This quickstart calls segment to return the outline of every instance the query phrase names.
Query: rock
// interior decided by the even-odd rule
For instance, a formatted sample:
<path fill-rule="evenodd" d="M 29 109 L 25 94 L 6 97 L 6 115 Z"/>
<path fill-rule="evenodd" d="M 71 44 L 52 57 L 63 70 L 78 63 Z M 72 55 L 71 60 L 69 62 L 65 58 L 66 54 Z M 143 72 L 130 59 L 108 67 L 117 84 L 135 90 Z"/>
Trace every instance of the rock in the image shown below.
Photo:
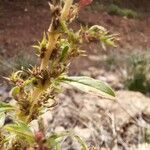
<path fill-rule="evenodd" d="M 89 55 L 88 57 L 91 61 L 100 62 L 101 59 L 99 55 Z"/>
<path fill-rule="evenodd" d="M 118 77 L 116 75 L 112 74 L 108 75 L 107 76 L 107 80 L 109 83 L 116 82 L 118 81 Z"/>
<path fill-rule="evenodd" d="M 131 150 L 150 150 L 150 144 L 145 144 L 147 143 L 143 144 L 139 144 L 138 146 L 133 146 L 130 148 L 128 149 Z"/>
<path fill-rule="evenodd" d="M 74 128 L 74 130 L 75 134 L 82 138 L 86 139 L 87 140 L 91 137 L 92 133 L 90 129 L 86 128 L 81 128 L 77 126 Z"/>
<path fill-rule="evenodd" d="M 7 86 L 3 85 L 4 86 L 0 86 L 0 101 L 6 102 L 4 101 L 9 97 L 9 93 L 5 90 L 7 90 Z"/>
<path fill-rule="evenodd" d="M 56 126 L 55 131 L 56 133 L 60 133 L 65 131 L 65 128 L 62 126 Z"/>
<path fill-rule="evenodd" d="M 121 83 L 119 75 L 118 76 L 115 72 L 114 74 L 112 73 L 108 74 L 106 74 L 102 75 L 104 76 L 100 75 L 96 77 L 97 79 L 107 83 L 113 87 L 114 88 L 120 90 L 118 89 L 123 89 L 124 87 L 125 86 Z"/>
<path fill-rule="evenodd" d="M 104 76 L 98 76 L 97 79 L 104 82 L 107 82 L 107 78 Z"/>
<path fill-rule="evenodd" d="M 124 91 L 120 91 L 116 92 L 116 101 L 109 100 L 91 95 L 76 92 L 71 89 L 67 89 L 68 92 L 61 97 L 62 103 L 58 108 L 58 114 L 54 113 L 54 122 L 61 129 L 62 124 L 66 125 L 64 126 L 65 130 L 73 131 L 79 136 L 87 141 L 93 141 L 95 139 L 98 144 L 105 143 L 110 147 L 115 136 L 121 136 L 122 132 L 124 136 L 121 140 L 123 140 L 128 147 L 128 148 L 138 143 L 142 142 L 143 136 L 139 137 L 138 130 L 139 132 L 139 127 L 142 128 L 148 127 L 149 123 L 150 111 L 146 108 L 150 106 L 150 98 L 149 98 L 138 92 Z M 143 119 L 141 114 L 145 115 Z M 137 117 L 140 115 L 141 119 Z M 119 145 L 118 150 L 121 149 Z M 125 131 L 123 130 L 125 126 Z M 114 146 L 117 148 L 117 145 Z M 137 123 L 139 126 L 138 128 Z M 69 147 L 72 148 L 72 146 Z M 113 149 L 116 150 L 118 149 Z M 93 138 L 94 135 L 94 139 Z"/>
<path fill-rule="evenodd" d="M 96 77 L 100 75 L 102 75 L 106 72 L 103 70 L 101 70 L 94 67 L 90 67 L 89 66 L 88 71 L 91 72 L 91 76 L 95 78 Z"/>
<path fill-rule="evenodd" d="M 32 131 L 34 133 L 39 131 L 39 126 L 37 120 L 32 120 L 34 121 L 30 122 L 30 128 Z"/>
<path fill-rule="evenodd" d="M 46 127 L 50 126 L 49 125 L 49 123 L 53 118 L 51 111 L 47 111 L 46 113 L 42 115 L 43 120 Z"/>
<path fill-rule="evenodd" d="M 84 76 L 92 77 L 91 76 L 91 72 L 86 70 L 84 71 L 83 71 L 80 73 Z"/>

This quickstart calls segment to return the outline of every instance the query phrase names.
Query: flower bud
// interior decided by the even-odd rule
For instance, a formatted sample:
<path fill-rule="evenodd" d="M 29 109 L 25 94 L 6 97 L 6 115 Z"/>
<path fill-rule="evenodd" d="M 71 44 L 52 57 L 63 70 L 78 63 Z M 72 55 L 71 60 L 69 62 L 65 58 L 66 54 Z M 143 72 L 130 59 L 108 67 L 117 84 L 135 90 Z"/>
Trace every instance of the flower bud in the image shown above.
<path fill-rule="evenodd" d="M 44 134 L 43 133 L 39 131 L 40 132 L 36 132 L 35 135 L 36 141 L 39 142 L 43 141 L 44 137 Z"/>
<path fill-rule="evenodd" d="M 80 0 L 79 3 L 79 7 L 82 8 L 92 3 L 93 0 Z"/>

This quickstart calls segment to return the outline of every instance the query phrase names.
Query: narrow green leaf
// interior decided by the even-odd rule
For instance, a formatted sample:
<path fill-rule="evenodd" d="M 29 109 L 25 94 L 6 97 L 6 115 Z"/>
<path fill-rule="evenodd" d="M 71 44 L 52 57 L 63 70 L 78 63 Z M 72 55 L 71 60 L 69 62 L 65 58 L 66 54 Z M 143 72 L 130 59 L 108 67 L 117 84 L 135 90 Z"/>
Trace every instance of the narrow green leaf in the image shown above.
<path fill-rule="evenodd" d="M 0 102 L 0 113 L 5 112 L 12 111 L 16 109 L 11 105 L 3 102 Z"/>
<path fill-rule="evenodd" d="M 20 93 L 20 87 L 16 86 L 17 87 L 12 88 L 11 93 L 11 95 L 15 98 L 17 95 L 18 94 Z"/>
<path fill-rule="evenodd" d="M 41 40 L 40 47 L 46 47 L 47 42 L 47 38 L 45 33 L 44 31 L 42 42 Z"/>
<path fill-rule="evenodd" d="M 41 49 L 41 47 L 37 45 L 33 45 L 32 47 L 34 48 L 37 55 L 40 53 Z"/>
<path fill-rule="evenodd" d="M 38 50 L 42 49 L 39 47 L 41 46 L 36 45 L 33 45 L 32 47 Z"/>
<path fill-rule="evenodd" d="M 67 45 L 65 48 L 64 46 L 64 50 L 63 48 L 61 56 L 61 60 L 62 62 L 65 58 L 66 59 L 69 48 Z"/>
<path fill-rule="evenodd" d="M 60 144 L 61 142 L 60 137 L 55 134 L 54 134 L 50 136 L 47 141 L 48 141 L 48 143 L 51 148 L 52 146 L 54 150 L 61 150 L 61 145 Z"/>
<path fill-rule="evenodd" d="M 69 84 L 85 92 L 90 93 L 95 95 L 104 97 L 108 98 L 113 99 L 115 98 L 115 94 L 113 90 L 108 85 L 101 81 L 93 79 L 93 78 L 81 76 L 82 77 L 65 77 L 61 78 L 61 81 L 65 83 Z"/>
<path fill-rule="evenodd" d="M 72 138 L 75 138 L 81 146 L 82 148 L 82 150 L 88 150 L 88 149 L 84 141 L 78 136 L 70 132 L 66 131 L 67 132 L 63 132 L 59 134 L 55 134 L 51 135 L 48 139 L 49 144 L 52 145 L 55 150 L 60 150 L 61 146 L 60 145 L 61 140 L 66 137 L 70 137 L 69 136 Z"/>
<path fill-rule="evenodd" d="M 28 125 L 25 124 L 21 122 L 20 122 L 16 124 L 10 124 L 6 126 L 5 127 L 6 130 L 11 133 L 16 135 L 17 136 L 18 136 L 27 140 L 28 142 L 33 143 L 35 141 L 34 136 L 32 132 L 28 126 Z"/>
<path fill-rule="evenodd" d="M 0 128 L 4 125 L 6 116 L 4 112 L 1 112 L 0 115 Z"/>
<path fill-rule="evenodd" d="M 88 149 L 85 143 L 79 136 L 75 135 L 74 134 L 74 138 L 78 141 L 78 144 L 79 142 L 82 147 L 82 150 L 88 150 Z"/>

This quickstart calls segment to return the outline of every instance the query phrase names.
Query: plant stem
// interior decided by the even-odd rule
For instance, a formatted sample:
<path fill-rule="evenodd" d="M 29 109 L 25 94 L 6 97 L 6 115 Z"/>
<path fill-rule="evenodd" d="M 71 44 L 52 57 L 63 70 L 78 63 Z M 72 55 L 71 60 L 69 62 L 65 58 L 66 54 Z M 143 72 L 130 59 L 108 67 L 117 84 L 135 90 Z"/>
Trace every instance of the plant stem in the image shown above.
<path fill-rule="evenodd" d="M 50 26 L 48 30 L 48 42 L 46 47 L 46 51 L 43 58 L 42 57 L 40 68 L 42 70 L 46 70 L 48 69 L 49 61 L 51 55 L 56 45 L 58 39 L 60 35 L 60 33 L 56 30 L 54 30 L 53 26 L 53 22 L 55 18 L 52 18 L 52 20 Z M 32 120 L 31 116 L 32 117 L 34 111 L 34 107 L 36 104 L 38 99 L 42 93 L 42 92 L 46 90 L 48 86 L 44 87 L 41 87 L 34 89 L 33 93 L 32 91 L 31 99 L 31 103 L 32 105 L 30 109 L 30 113 L 26 120 L 27 124 L 28 123 Z M 64 21 L 67 20 L 67 17 L 69 13 L 70 7 L 72 6 L 73 0 L 66 0 L 63 8 L 61 13 L 60 20 L 60 21 Z"/>
<path fill-rule="evenodd" d="M 65 0 L 65 4 L 63 8 L 61 16 L 61 20 L 66 20 L 68 15 L 69 15 L 70 8 L 73 2 L 73 0 Z"/>
<path fill-rule="evenodd" d="M 53 22 L 55 18 L 52 18 L 52 20 L 50 26 L 48 30 L 48 39 L 47 50 L 44 57 L 41 62 L 41 70 L 43 70 L 47 69 L 50 57 L 52 52 L 56 45 L 56 43 L 59 37 L 59 33 L 58 32 L 53 30 Z M 73 0 L 66 0 L 63 8 L 61 14 L 60 21 L 67 20 L 67 17 L 69 13 L 70 8 L 73 2 Z"/>
<path fill-rule="evenodd" d="M 57 40 L 59 36 L 59 34 L 57 33 L 52 33 L 52 31 L 49 31 L 48 42 L 47 46 L 47 50 L 44 57 L 41 62 L 41 70 L 46 70 L 48 66 L 49 60 L 50 57 L 52 52 L 56 45 Z"/>

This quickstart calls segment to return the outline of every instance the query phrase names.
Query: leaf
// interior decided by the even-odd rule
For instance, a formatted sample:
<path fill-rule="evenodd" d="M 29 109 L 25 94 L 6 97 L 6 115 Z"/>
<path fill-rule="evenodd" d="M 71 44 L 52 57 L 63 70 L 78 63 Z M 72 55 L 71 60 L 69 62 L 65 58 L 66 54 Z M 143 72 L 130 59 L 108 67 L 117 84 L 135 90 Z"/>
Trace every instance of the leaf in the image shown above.
<path fill-rule="evenodd" d="M 41 49 L 41 47 L 37 45 L 36 45 L 31 46 L 35 49 L 37 54 L 39 54 Z"/>
<path fill-rule="evenodd" d="M 61 78 L 61 81 L 65 83 L 69 84 L 81 90 L 82 91 L 89 93 L 94 94 L 98 96 L 100 96 L 108 98 L 113 99 L 115 98 L 115 94 L 113 90 L 106 84 L 105 83 L 98 80 L 93 79 L 93 78 L 81 76 L 82 77 L 78 77 L 74 76 L 76 77 L 65 77 Z"/>
<path fill-rule="evenodd" d="M 94 26 L 90 27 L 89 31 L 93 31 L 97 32 L 101 31 L 106 32 L 107 31 L 104 27 L 97 25 L 92 25 Z"/>
<path fill-rule="evenodd" d="M 88 150 L 88 149 L 85 143 L 84 142 L 79 136 L 75 135 L 74 134 L 74 138 L 78 141 L 78 144 L 79 142 L 82 147 L 82 150 Z"/>
<path fill-rule="evenodd" d="M 11 92 L 10 92 L 13 97 L 15 98 L 20 92 L 20 87 L 16 86 L 17 87 L 12 88 Z"/>
<path fill-rule="evenodd" d="M 27 92 L 33 89 L 36 85 L 38 81 L 37 80 L 34 76 L 33 78 L 29 79 L 24 82 L 24 90 Z"/>
<path fill-rule="evenodd" d="M 87 146 L 86 145 L 82 139 L 78 136 L 70 132 L 66 132 L 68 131 L 64 132 L 63 132 L 59 134 L 55 134 L 51 135 L 48 139 L 49 144 L 52 146 L 55 146 L 52 148 L 55 148 L 55 150 L 61 150 L 61 148 L 60 144 L 63 139 L 64 138 L 69 136 L 76 139 L 81 146 L 82 148 L 82 150 L 88 150 Z"/>
<path fill-rule="evenodd" d="M 47 42 L 47 38 L 45 33 L 44 31 L 42 42 L 41 40 L 40 47 L 46 47 Z"/>
<path fill-rule="evenodd" d="M 38 50 L 42 49 L 39 47 L 41 46 L 36 45 L 33 45 L 32 47 Z"/>
<path fill-rule="evenodd" d="M 54 147 L 52 148 L 56 150 L 61 150 L 61 147 L 60 142 L 61 144 L 60 138 L 57 134 L 54 134 L 50 136 L 47 141 L 48 141 L 48 143 L 50 147 Z"/>
<path fill-rule="evenodd" d="M 3 102 L 0 102 L 0 113 L 5 112 L 12 111 L 16 109 L 11 105 Z"/>
<path fill-rule="evenodd" d="M 65 58 L 66 59 L 67 54 L 69 49 L 69 46 L 67 46 L 63 48 L 61 56 L 61 60 L 62 62 Z"/>
<path fill-rule="evenodd" d="M 0 128 L 4 125 L 5 121 L 5 119 L 6 117 L 4 112 L 1 112 L 0 115 Z"/>
<path fill-rule="evenodd" d="M 29 125 L 24 124 L 26 123 L 21 122 L 14 124 L 10 124 L 6 126 L 5 127 L 6 130 L 11 133 L 15 134 L 15 135 L 25 139 L 30 143 L 33 143 L 35 141 L 34 136 L 32 132 L 28 126 Z"/>

